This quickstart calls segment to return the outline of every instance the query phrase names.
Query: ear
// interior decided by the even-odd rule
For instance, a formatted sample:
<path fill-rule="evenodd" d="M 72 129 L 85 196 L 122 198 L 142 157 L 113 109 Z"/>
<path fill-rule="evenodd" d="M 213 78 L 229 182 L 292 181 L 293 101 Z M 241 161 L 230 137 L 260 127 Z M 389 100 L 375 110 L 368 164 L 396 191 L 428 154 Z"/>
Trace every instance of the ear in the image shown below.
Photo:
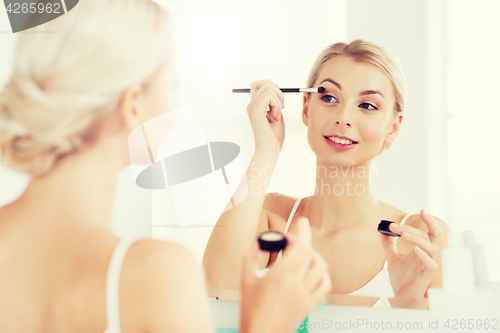
<path fill-rule="evenodd" d="M 396 139 L 399 133 L 401 125 L 403 118 L 403 114 L 400 110 L 398 113 L 391 122 L 390 127 L 389 125 L 390 131 L 386 136 L 385 140 L 383 141 L 386 143 L 393 143 Z"/>
<path fill-rule="evenodd" d="M 309 103 L 309 94 L 307 93 L 305 93 L 303 99 L 303 105 L 302 118 L 303 122 L 307 127 L 308 125 L 308 117 L 309 109 L 308 111 Z"/>
<path fill-rule="evenodd" d="M 142 124 L 145 120 L 144 106 L 143 101 L 144 93 L 144 89 L 140 84 L 136 84 L 127 88 L 122 94 L 121 99 L 114 111 L 114 113 L 117 123 L 126 130 L 130 132 Z"/>

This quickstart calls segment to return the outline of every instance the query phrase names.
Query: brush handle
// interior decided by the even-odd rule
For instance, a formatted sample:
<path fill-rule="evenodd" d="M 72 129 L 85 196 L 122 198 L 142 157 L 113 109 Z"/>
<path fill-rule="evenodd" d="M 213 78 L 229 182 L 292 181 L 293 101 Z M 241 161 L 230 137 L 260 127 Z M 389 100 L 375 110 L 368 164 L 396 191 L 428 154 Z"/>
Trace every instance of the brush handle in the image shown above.
<path fill-rule="evenodd" d="M 280 88 L 280 90 L 284 93 L 298 93 L 300 92 L 300 88 Z M 244 89 L 232 89 L 232 92 L 235 93 L 250 93 L 250 89 L 246 88 L 242 88 Z"/>

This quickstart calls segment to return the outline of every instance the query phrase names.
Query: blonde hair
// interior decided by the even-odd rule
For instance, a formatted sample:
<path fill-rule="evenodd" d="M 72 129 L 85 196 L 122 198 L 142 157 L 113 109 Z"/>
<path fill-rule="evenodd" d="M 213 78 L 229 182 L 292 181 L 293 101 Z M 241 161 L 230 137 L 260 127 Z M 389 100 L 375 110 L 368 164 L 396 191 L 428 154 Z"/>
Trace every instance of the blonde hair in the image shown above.
<path fill-rule="evenodd" d="M 86 0 L 80 2 L 67 14 L 30 30 L 38 33 L 19 35 L 11 77 L 0 94 L 0 147 L 2 162 L 13 169 L 34 176 L 44 174 L 51 170 L 56 161 L 67 154 L 74 153 L 95 138 L 100 122 L 119 101 L 124 90 L 134 83 L 147 83 L 152 76 L 171 55 L 170 23 L 166 13 L 152 0 Z"/>
<path fill-rule="evenodd" d="M 370 64 L 380 69 L 385 73 L 392 83 L 395 96 L 394 114 L 404 111 L 407 94 L 406 81 L 403 73 L 401 64 L 395 55 L 383 47 L 374 43 L 358 39 L 348 43 L 338 43 L 328 46 L 317 58 L 309 74 L 307 85 L 309 87 L 313 87 L 324 64 L 334 59 L 341 57 L 346 57 L 356 62 Z M 389 148 L 390 144 L 384 143 L 380 153 Z"/>

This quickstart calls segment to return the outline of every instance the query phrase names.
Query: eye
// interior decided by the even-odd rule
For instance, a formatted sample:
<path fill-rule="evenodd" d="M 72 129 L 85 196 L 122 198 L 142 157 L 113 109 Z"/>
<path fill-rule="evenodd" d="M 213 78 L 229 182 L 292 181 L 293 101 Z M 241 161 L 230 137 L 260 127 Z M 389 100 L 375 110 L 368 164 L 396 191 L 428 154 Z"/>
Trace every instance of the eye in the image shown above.
<path fill-rule="evenodd" d="M 376 107 L 369 103 L 362 103 L 358 106 L 360 107 L 367 110 L 379 110 Z"/>
<path fill-rule="evenodd" d="M 326 94 L 322 96 L 321 99 L 328 103 L 332 103 L 337 102 L 337 100 L 334 96 Z"/>

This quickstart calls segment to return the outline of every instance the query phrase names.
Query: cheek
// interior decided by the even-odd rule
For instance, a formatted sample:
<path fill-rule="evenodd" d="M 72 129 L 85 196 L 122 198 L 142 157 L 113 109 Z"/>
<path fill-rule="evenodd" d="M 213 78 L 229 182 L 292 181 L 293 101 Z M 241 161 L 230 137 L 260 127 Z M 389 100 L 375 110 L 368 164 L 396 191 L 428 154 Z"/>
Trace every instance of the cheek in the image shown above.
<path fill-rule="evenodd" d="M 313 147 L 317 146 L 317 142 L 319 135 L 318 133 L 321 133 L 319 128 L 318 127 L 319 124 L 314 112 L 312 112 L 309 108 L 309 112 L 307 122 L 307 141 L 310 148 L 315 152 L 316 152 L 315 148 Z"/>
<path fill-rule="evenodd" d="M 161 80 L 156 81 L 154 87 L 149 94 L 149 100 L 148 104 L 149 108 L 148 112 L 152 115 L 152 117 L 158 116 L 178 108 L 178 106 L 175 100 L 176 92 L 174 88 L 172 79 L 168 75 L 164 74 L 161 78 Z"/>
<path fill-rule="evenodd" d="M 373 119 L 363 119 L 358 122 L 358 132 L 363 140 L 366 142 L 371 142 L 369 141 L 375 142 L 378 144 L 382 142 L 385 138 L 386 134 L 386 129 L 387 125 L 383 118 L 377 119 L 371 118 Z"/>
<path fill-rule="evenodd" d="M 324 115 L 319 114 L 319 112 L 311 112 L 309 113 L 307 129 L 308 133 L 308 137 L 312 138 L 314 136 L 318 136 L 318 135 L 323 133 L 324 131 L 323 129 L 328 121 Z"/>
<path fill-rule="evenodd" d="M 157 93 L 154 97 L 150 99 L 148 112 L 151 116 L 151 118 L 161 115 L 165 113 L 173 110 L 173 106 L 171 105 L 171 101 L 168 97 L 168 93 L 164 92 L 165 93 Z"/>
<path fill-rule="evenodd" d="M 173 105 L 171 104 L 171 100 L 168 93 L 164 93 L 158 98 L 157 103 L 157 108 L 159 112 L 163 113 L 168 112 L 173 110 Z"/>

